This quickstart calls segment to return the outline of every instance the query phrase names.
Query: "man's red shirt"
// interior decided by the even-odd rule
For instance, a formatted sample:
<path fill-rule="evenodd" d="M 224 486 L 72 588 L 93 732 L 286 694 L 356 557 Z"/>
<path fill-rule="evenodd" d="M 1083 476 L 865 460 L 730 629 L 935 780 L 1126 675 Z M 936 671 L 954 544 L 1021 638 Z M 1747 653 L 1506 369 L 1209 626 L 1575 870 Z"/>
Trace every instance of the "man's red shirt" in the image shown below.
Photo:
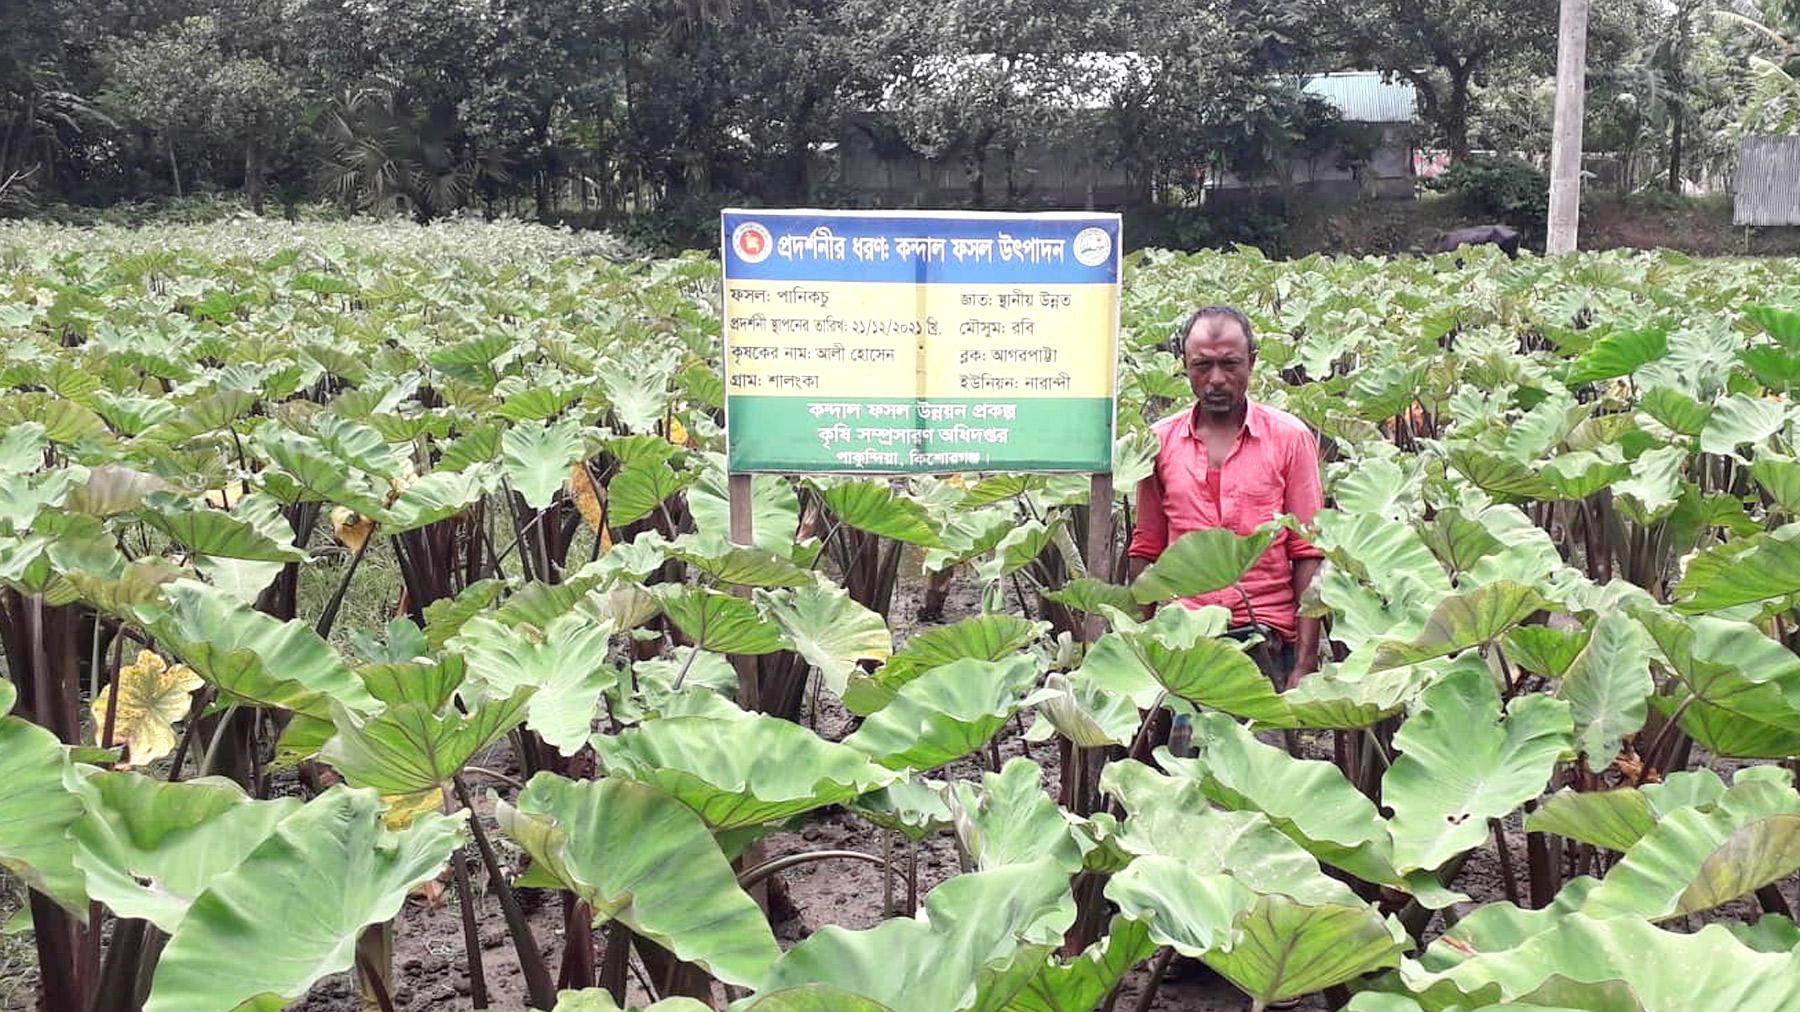
<path fill-rule="evenodd" d="M 1206 447 L 1194 429 L 1195 406 L 1157 422 L 1152 428 L 1161 443 L 1152 475 L 1138 483 L 1136 524 L 1128 555 L 1154 561 L 1172 541 L 1193 530 L 1226 527 L 1243 536 L 1274 516 L 1288 514 L 1309 523 L 1324 504 L 1316 439 L 1305 424 L 1291 414 L 1249 400 L 1244 427 L 1223 463 L 1210 467 Z M 1232 609 L 1232 624 L 1248 624 L 1253 618 L 1242 599 L 1247 595 L 1255 620 L 1273 628 L 1290 642 L 1296 637 L 1298 614 L 1292 583 L 1292 560 L 1322 557 L 1322 552 L 1284 528 L 1240 582 L 1244 595 L 1231 588 L 1180 600 L 1191 609 L 1216 604 Z"/>

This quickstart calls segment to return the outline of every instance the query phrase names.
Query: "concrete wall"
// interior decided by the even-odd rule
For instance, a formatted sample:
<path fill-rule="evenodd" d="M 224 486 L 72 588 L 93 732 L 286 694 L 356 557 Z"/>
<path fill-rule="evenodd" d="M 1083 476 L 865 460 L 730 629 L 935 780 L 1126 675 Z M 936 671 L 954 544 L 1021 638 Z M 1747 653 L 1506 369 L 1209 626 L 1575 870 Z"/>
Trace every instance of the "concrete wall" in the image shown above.
<path fill-rule="evenodd" d="M 960 158 L 935 163 L 903 150 L 880 150 L 867 131 L 852 126 L 836 148 L 836 186 L 871 206 L 902 207 L 968 204 L 972 199 L 969 176 Z M 1015 154 L 1012 169 L 1016 205 L 1072 208 L 1129 206 L 1143 201 L 1122 167 L 1108 164 L 1086 146 L 1068 145 L 1026 149 Z M 1411 199 L 1414 194 L 1409 125 L 1388 123 L 1381 128 L 1381 141 L 1370 161 L 1355 169 L 1339 169 L 1336 151 L 1293 167 L 1292 180 L 1297 190 L 1347 200 L 1363 198 Z M 990 152 L 983 165 L 985 196 L 988 204 L 1001 207 L 1007 200 L 1007 162 L 999 152 Z M 1251 190 L 1276 184 L 1274 179 L 1244 181 L 1227 174 L 1214 185 L 1213 191 Z"/>

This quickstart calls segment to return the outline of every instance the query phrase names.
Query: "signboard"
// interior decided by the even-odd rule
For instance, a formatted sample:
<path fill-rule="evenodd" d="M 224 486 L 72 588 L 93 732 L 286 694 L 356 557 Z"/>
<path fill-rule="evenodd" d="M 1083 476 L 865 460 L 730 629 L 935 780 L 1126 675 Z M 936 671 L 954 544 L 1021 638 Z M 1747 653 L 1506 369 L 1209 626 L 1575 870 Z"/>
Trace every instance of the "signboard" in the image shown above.
<path fill-rule="evenodd" d="M 728 463 L 730 472 L 928 473 L 984 470 L 1109 473 L 1111 469 L 1121 253 L 1119 216 L 1093 213 L 845 212 L 802 210 L 727 210 L 722 215 L 723 317 Z"/>

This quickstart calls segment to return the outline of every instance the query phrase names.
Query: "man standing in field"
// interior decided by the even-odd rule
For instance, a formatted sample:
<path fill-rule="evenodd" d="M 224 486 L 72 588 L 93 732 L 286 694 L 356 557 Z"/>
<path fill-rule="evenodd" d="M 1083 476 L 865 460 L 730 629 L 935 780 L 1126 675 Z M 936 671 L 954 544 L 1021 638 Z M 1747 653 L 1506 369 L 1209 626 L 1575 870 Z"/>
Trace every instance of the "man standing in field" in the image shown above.
<path fill-rule="evenodd" d="M 1194 311 L 1177 330 L 1176 344 L 1197 403 L 1153 425 L 1160 444 L 1152 474 L 1138 484 L 1138 515 L 1129 550 L 1131 578 L 1135 579 L 1170 544 L 1191 530 L 1224 527 L 1244 536 L 1276 515 L 1289 514 L 1309 523 L 1323 504 L 1317 442 L 1311 431 L 1295 416 L 1248 399 L 1247 390 L 1257 351 L 1252 326 L 1241 310 L 1211 305 Z M 1319 667 L 1319 621 L 1298 615 L 1298 601 L 1321 564 L 1322 552 L 1284 528 L 1236 587 L 1180 600 L 1186 606 L 1222 605 L 1231 608 L 1234 634 L 1260 633 L 1268 643 L 1260 663 L 1278 686 L 1290 688 Z"/>

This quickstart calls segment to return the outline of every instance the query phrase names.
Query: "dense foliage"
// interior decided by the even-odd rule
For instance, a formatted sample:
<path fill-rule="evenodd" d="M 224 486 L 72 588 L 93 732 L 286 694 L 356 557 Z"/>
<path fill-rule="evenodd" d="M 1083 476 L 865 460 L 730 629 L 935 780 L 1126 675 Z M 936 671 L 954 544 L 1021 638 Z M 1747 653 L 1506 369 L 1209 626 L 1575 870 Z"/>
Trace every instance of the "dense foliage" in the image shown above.
<path fill-rule="evenodd" d="M 760 3 L 432 0 L 38 0 L 0 6 L 0 215 L 68 214 L 67 204 L 93 207 L 228 190 L 261 212 L 271 202 L 295 213 L 309 199 L 431 218 L 457 208 L 613 224 L 632 214 L 665 231 L 707 221 L 721 202 L 830 203 L 858 200 L 833 177 L 834 152 L 855 139 L 906 165 L 914 156 L 966 182 L 970 201 L 1003 207 L 1030 202 L 1028 181 L 1006 168 L 1021 151 L 1070 151 L 1127 174 L 1143 203 L 1193 204 L 1196 175 L 1225 165 L 1241 177 L 1260 177 L 1268 156 L 1330 140 L 1330 124 L 1311 124 L 1294 94 L 1304 76 L 1340 69 L 1380 69 L 1419 89 L 1419 146 L 1541 156 L 1547 149 L 1555 3 L 1345 4 L 1297 0 L 1056 0 L 776 0 Z M 1800 121 L 1791 0 L 1687 0 L 1671 5 L 1636 1 L 1594 5 L 1589 148 L 1623 158 L 1622 180 L 1699 178 L 1730 172 L 1739 131 L 1792 132 Z"/>
<path fill-rule="evenodd" d="M 468 920 L 478 875 L 506 919 L 534 1006 L 611 1009 L 640 962 L 665 1011 L 721 1000 L 740 1010 L 1094 1009 L 1140 964 L 1197 957 L 1262 1005 L 1315 991 L 1362 1011 L 1537 1006 L 1780 1009 L 1800 1003 L 1800 939 L 1781 888 L 1800 865 L 1800 797 L 1787 764 L 1800 750 L 1800 467 L 1792 389 L 1800 380 L 1800 264 L 1617 255 L 1270 262 L 1255 254 L 1134 254 L 1127 274 L 1114 501 L 1089 504 L 1086 478 L 972 474 L 910 480 L 756 477 L 753 546 L 729 543 L 721 458 L 717 265 L 704 257 L 614 264 L 577 240 L 524 227 L 274 231 L 240 223 L 231 230 L 75 233 L 28 225 L 0 230 L 0 646 L 0 865 L 27 884 L 42 986 L 55 1009 L 274 1009 L 353 964 L 375 1008 L 392 985 L 383 942 L 409 893 L 445 873 Z M 1243 304 L 1264 333 L 1255 391 L 1322 433 L 1330 506 L 1306 531 L 1329 559 L 1305 607 L 1327 620 L 1331 663 L 1295 689 L 1276 693 L 1212 610 L 1163 609 L 1141 621 L 1136 605 L 1233 585 L 1271 535 L 1190 534 L 1130 587 L 1080 547 L 1093 509 L 1121 552 L 1150 448 L 1145 426 L 1188 398 L 1163 339 L 1196 300 Z M 752 895 L 769 883 L 758 839 L 834 804 L 907 839 L 952 833 L 963 870 L 872 930 L 824 929 L 784 953 Z M 984 613 L 894 643 L 886 613 L 918 561 L 980 583 Z M 1020 716 L 1059 752 L 982 771 L 968 763 Z M 1195 758 L 1150 749 L 1147 717 L 1162 705 L 1195 713 Z M 514 892 L 548 888 L 569 912 L 561 941 L 535 936 Z M 863 719 L 837 741 L 804 719 L 809 683 Z M 1458 891 L 1464 866 L 1500 857 L 1507 899 L 1477 904 Z M 480 1000 L 482 951 L 471 926 L 462 967 Z M 501 748 L 527 775 L 516 784 L 484 765 Z M 529 858 L 521 875 L 496 853 L 501 836 Z"/>

